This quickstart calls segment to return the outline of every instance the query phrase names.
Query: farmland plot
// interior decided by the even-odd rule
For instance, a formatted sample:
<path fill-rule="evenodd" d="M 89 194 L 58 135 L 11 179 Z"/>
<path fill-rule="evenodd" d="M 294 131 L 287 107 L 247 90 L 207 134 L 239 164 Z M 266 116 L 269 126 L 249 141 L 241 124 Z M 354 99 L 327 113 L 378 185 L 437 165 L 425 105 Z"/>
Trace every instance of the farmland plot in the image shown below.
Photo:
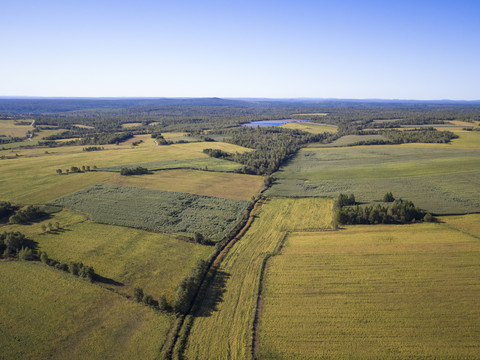
<path fill-rule="evenodd" d="M 260 320 L 260 347 L 259 358 L 264 359 L 409 359 L 428 358 L 451 359 L 480 359 L 480 243 L 476 237 L 443 224 L 350 226 L 345 230 L 334 232 L 299 232 L 290 234 L 280 255 L 272 258 L 267 266 L 262 316 Z M 469 228 L 463 223 L 464 230 Z"/>

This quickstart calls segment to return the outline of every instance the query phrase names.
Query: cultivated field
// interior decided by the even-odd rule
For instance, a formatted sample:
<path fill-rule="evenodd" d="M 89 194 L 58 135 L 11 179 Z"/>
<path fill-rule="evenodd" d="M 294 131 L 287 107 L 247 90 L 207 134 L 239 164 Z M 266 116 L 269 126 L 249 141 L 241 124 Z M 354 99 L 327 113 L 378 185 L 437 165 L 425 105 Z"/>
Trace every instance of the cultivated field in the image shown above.
<path fill-rule="evenodd" d="M 156 298 L 164 294 L 168 300 L 173 300 L 175 289 L 181 279 L 186 276 L 199 259 L 206 259 L 214 249 L 210 247 L 191 243 L 161 234 L 117 226 L 98 224 L 86 220 L 86 216 L 69 210 L 63 210 L 46 220 L 28 225 L 7 225 L 0 227 L 0 232 L 9 231 L 19 231 L 38 243 L 38 249 L 47 252 L 49 257 L 64 263 L 75 262 L 82 262 L 86 265 L 93 267 L 98 274 L 114 281 L 101 284 L 123 294 L 132 295 L 134 287 L 140 287 Z M 58 231 L 42 232 L 42 226 L 50 223 L 54 224 L 58 222 L 62 228 Z"/>
<path fill-rule="evenodd" d="M 63 206 L 88 214 L 95 222 L 129 227 L 165 233 L 192 236 L 197 232 L 214 241 L 218 241 L 230 233 L 240 220 L 244 217 L 249 203 L 245 201 L 183 193 L 104 184 L 98 184 L 52 201 L 51 204 Z"/>
<path fill-rule="evenodd" d="M 283 128 L 291 129 L 300 130 L 316 134 L 327 132 L 332 133 L 336 133 L 337 131 L 337 127 L 333 125 L 321 124 L 314 123 L 310 122 L 289 122 L 291 123 L 286 123 L 280 126 Z"/>
<path fill-rule="evenodd" d="M 443 219 L 449 224 L 437 224 L 350 226 L 338 232 L 297 232 L 289 235 L 280 256 L 272 257 L 267 268 L 263 301 L 263 310 L 260 322 L 260 359 L 270 359 L 476 359 L 480 358 L 480 242 L 467 231 L 472 228 L 478 228 L 478 215 Z M 449 225 L 461 227 L 461 232 Z"/>
<path fill-rule="evenodd" d="M 34 128 L 29 125 L 16 125 L 17 121 L 13 120 L 0 120 L 0 135 L 3 135 L 9 137 L 25 137 L 28 131 L 34 130 L 32 129 Z M 23 120 L 26 122 L 31 122 L 31 120 Z"/>
<path fill-rule="evenodd" d="M 152 171 L 172 169 L 189 169 L 204 170 L 220 172 L 233 172 L 244 167 L 240 164 L 232 161 L 230 161 L 210 157 L 206 158 L 196 158 L 190 159 L 170 160 L 153 162 L 130 164 L 124 164 L 115 166 L 98 168 L 98 171 L 109 171 L 120 172 L 122 168 L 135 168 L 139 166 L 146 168 Z"/>
<path fill-rule="evenodd" d="M 161 314 L 98 286 L 79 279 L 71 275 L 39 263 L 15 262 L 1 261 L 0 266 L 0 341 L 0 359 L 128 359 L 139 358 L 154 359 L 163 343 L 172 318 Z"/>
<path fill-rule="evenodd" d="M 396 197 L 412 200 L 418 206 L 432 212 L 442 214 L 473 212 L 480 212 L 480 151 L 476 149 L 465 149 L 451 148 L 446 145 L 442 147 L 429 147 L 427 152 L 425 146 L 367 146 L 327 149 L 309 148 L 303 149 L 285 166 L 274 175 L 279 179 L 268 193 L 272 195 L 285 196 L 319 196 L 336 197 L 340 193 L 353 193 L 360 202 L 369 202 L 381 200 L 385 192 L 392 191 Z"/>
<path fill-rule="evenodd" d="M 136 164 L 148 162 L 170 161 L 186 159 L 212 159 L 202 152 L 204 148 L 214 148 L 229 152 L 242 152 L 251 150 L 231 144 L 212 142 L 178 144 L 166 146 L 146 147 L 131 148 L 130 144 L 126 146 L 106 145 L 104 151 L 83 152 L 83 146 L 64 147 L 49 149 L 24 149 L 12 151 L 0 151 L 0 156 L 5 155 L 6 159 L 0 159 L 0 165 L 2 169 L 0 173 L 0 199 L 14 202 L 30 204 L 44 203 L 64 195 L 94 184 L 100 183 L 112 177 L 112 173 L 92 172 L 79 174 L 59 175 L 55 172 L 58 168 L 65 170 L 75 166 L 81 167 L 83 165 L 102 167 L 119 166 L 126 164 Z"/>
<path fill-rule="evenodd" d="M 251 353 L 252 335 L 251 330 L 256 307 L 258 286 L 262 264 L 267 254 L 273 251 L 280 242 L 286 231 L 331 228 L 332 224 L 331 214 L 333 202 L 325 199 L 272 199 L 268 200 L 246 233 L 229 251 L 220 265 L 213 283 L 209 288 L 202 306 L 196 315 L 188 341 L 185 356 L 189 359 L 249 359 Z"/>
<path fill-rule="evenodd" d="M 200 195 L 212 196 L 240 200 L 249 200 L 260 191 L 264 182 L 262 177 L 253 175 L 237 174 L 232 173 L 190 170 L 181 169 L 179 170 L 167 170 L 156 172 L 147 176 L 113 176 L 104 181 L 107 183 L 123 186 L 132 186 L 152 189 L 192 193 Z"/>

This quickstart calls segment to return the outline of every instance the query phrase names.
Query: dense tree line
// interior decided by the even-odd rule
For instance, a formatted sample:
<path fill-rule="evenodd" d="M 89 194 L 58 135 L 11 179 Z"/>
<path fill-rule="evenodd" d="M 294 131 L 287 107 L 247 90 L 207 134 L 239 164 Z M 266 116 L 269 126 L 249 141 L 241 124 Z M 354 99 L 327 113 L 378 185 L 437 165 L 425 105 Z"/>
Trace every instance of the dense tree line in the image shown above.
<path fill-rule="evenodd" d="M 253 149 L 256 151 L 241 153 L 229 154 L 219 150 L 208 149 L 206 152 L 211 156 L 235 161 L 245 165 L 242 172 L 250 174 L 267 175 L 271 174 L 276 171 L 285 159 L 296 152 L 299 148 L 308 143 L 320 141 L 328 141 L 332 135 L 327 133 L 319 134 L 312 134 L 296 130 L 292 130 L 275 127 L 256 128 L 246 127 L 241 127 L 222 131 L 218 131 L 219 134 L 228 135 L 227 141 L 234 144 Z"/>
<path fill-rule="evenodd" d="M 395 144 L 410 143 L 447 143 L 459 136 L 449 131 L 439 131 L 435 129 L 431 128 L 429 129 L 422 129 L 402 130 L 404 131 L 396 130 L 391 130 L 383 132 L 382 133 L 390 142 Z"/>
<path fill-rule="evenodd" d="M 178 286 L 176 291 L 173 309 L 178 314 L 186 314 L 189 309 L 196 294 L 200 286 L 202 280 L 208 267 L 207 262 L 203 260 L 199 260 L 195 267 L 191 270 L 190 274 L 181 280 Z"/>

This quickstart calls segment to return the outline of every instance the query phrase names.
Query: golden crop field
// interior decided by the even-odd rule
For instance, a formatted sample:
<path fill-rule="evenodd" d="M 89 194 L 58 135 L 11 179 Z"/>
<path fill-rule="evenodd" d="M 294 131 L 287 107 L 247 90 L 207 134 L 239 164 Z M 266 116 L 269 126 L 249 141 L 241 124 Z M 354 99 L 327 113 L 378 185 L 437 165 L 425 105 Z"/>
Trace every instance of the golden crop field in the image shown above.
<path fill-rule="evenodd" d="M 312 198 L 308 199 L 284 199 L 274 198 L 267 201 L 244 236 L 231 248 L 218 268 L 213 284 L 209 288 L 200 309 L 197 313 L 188 340 L 185 355 L 187 359 L 246 359 L 250 357 L 251 347 L 251 328 L 257 300 L 257 292 L 262 264 L 267 254 L 273 251 L 282 238 L 285 231 L 299 230 L 326 229 L 332 227 L 332 214 L 333 200 Z"/>
<path fill-rule="evenodd" d="M 193 193 L 195 194 L 227 198 L 239 200 L 249 200 L 260 191 L 264 183 L 262 176 L 239 174 L 180 169 L 178 170 L 163 170 L 147 176 L 122 176 L 117 173 L 104 181 L 106 183 L 124 186 L 131 186 L 162 190 Z"/>
<path fill-rule="evenodd" d="M 0 227 L 0 232 L 9 231 L 19 231 L 38 243 L 39 250 L 46 251 L 49 257 L 64 263 L 75 262 L 82 262 L 86 265 L 92 266 L 99 275 L 113 280 L 123 285 L 107 285 L 119 292 L 128 295 L 132 295 L 134 287 L 141 287 L 147 293 L 157 298 L 161 295 L 165 295 L 168 300 L 173 300 L 175 289 L 181 278 L 187 275 L 198 260 L 207 258 L 213 251 L 211 247 L 191 243 L 173 238 L 162 234 L 124 227 L 100 224 L 88 221 L 84 215 L 68 210 L 63 210 L 49 219 L 29 225 L 6 225 Z M 46 225 L 50 222 L 54 224 L 58 222 L 62 229 L 57 232 L 44 233 L 41 225 Z"/>
<path fill-rule="evenodd" d="M 350 226 L 343 230 L 331 232 L 297 232 L 289 235 L 280 255 L 270 259 L 267 267 L 263 297 L 263 309 L 260 319 L 260 334 L 259 359 L 480 359 L 480 241 L 468 233 L 469 228 L 476 227 L 477 217 L 455 217 L 452 222 L 464 230 L 458 231 L 447 224 L 429 223 L 402 225 Z"/>
<path fill-rule="evenodd" d="M 332 125 L 320 124 L 309 122 L 290 122 L 282 125 L 281 126 L 281 127 L 289 129 L 300 130 L 308 132 L 315 134 L 324 133 L 324 132 L 335 133 L 337 132 L 337 126 Z"/>
<path fill-rule="evenodd" d="M 173 317 L 158 313 L 147 307 L 127 299 L 103 288 L 42 264 L 17 261 L 0 261 L 0 324 L 0 359 L 80 359 L 154 359 L 163 343 Z"/>
<path fill-rule="evenodd" d="M 0 173 L 0 200 L 31 204 L 45 203 L 59 197 L 91 185 L 104 182 L 116 174 L 100 172 L 93 172 L 65 175 L 57 175 L 56 169 L 65 169 L 75 166 L 87 165 L 100 167 L 168 160 L 199 158 L 209 158 L 202 151 L 206 148 L 214 148 L 229 152 L 238 152 L 251 151 L 249 149 L 231 144 L 216 142 L 197 142 L 164 146 L 131 148 L 130 144 L 126 146 L 107 145 L 104 151 L 84 152 L 82 146 L 47 149 L 24 149 L 13 152 L 7 151 L 0 152 L 0 155 L 6 155 L 6 159 L 0 160 L 0 165 L 2 169 Z"/>

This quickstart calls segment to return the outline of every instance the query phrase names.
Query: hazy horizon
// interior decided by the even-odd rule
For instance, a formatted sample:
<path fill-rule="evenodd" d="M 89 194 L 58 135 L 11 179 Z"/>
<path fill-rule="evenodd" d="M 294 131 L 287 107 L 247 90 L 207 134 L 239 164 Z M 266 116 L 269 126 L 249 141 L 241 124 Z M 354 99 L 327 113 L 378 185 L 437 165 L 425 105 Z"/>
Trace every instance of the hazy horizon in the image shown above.
<path fill-rule="evenodd" d="M 143 0 L 133 3 L 126 1 L 87 1 L 76 3 L 48 0 L 43 2 L 6 0 L 0 4 L 3 19 L 0 29 L 4 35 L 2 47 L 5 55 L 0 60 L 0 93 L 1 97 L 160 98 L 198 98 L 213 97 L 230 98 L 309 99 L 350 99 L 476 101 L 480 99 L 479 89 L 480 25 L 476 16 L 480 11 L 480 3 L 471 0 L 449 1 L 358 2 L 352 1 L 236 1 L 227 3 L 215 0 L 174 2 Z"/>

